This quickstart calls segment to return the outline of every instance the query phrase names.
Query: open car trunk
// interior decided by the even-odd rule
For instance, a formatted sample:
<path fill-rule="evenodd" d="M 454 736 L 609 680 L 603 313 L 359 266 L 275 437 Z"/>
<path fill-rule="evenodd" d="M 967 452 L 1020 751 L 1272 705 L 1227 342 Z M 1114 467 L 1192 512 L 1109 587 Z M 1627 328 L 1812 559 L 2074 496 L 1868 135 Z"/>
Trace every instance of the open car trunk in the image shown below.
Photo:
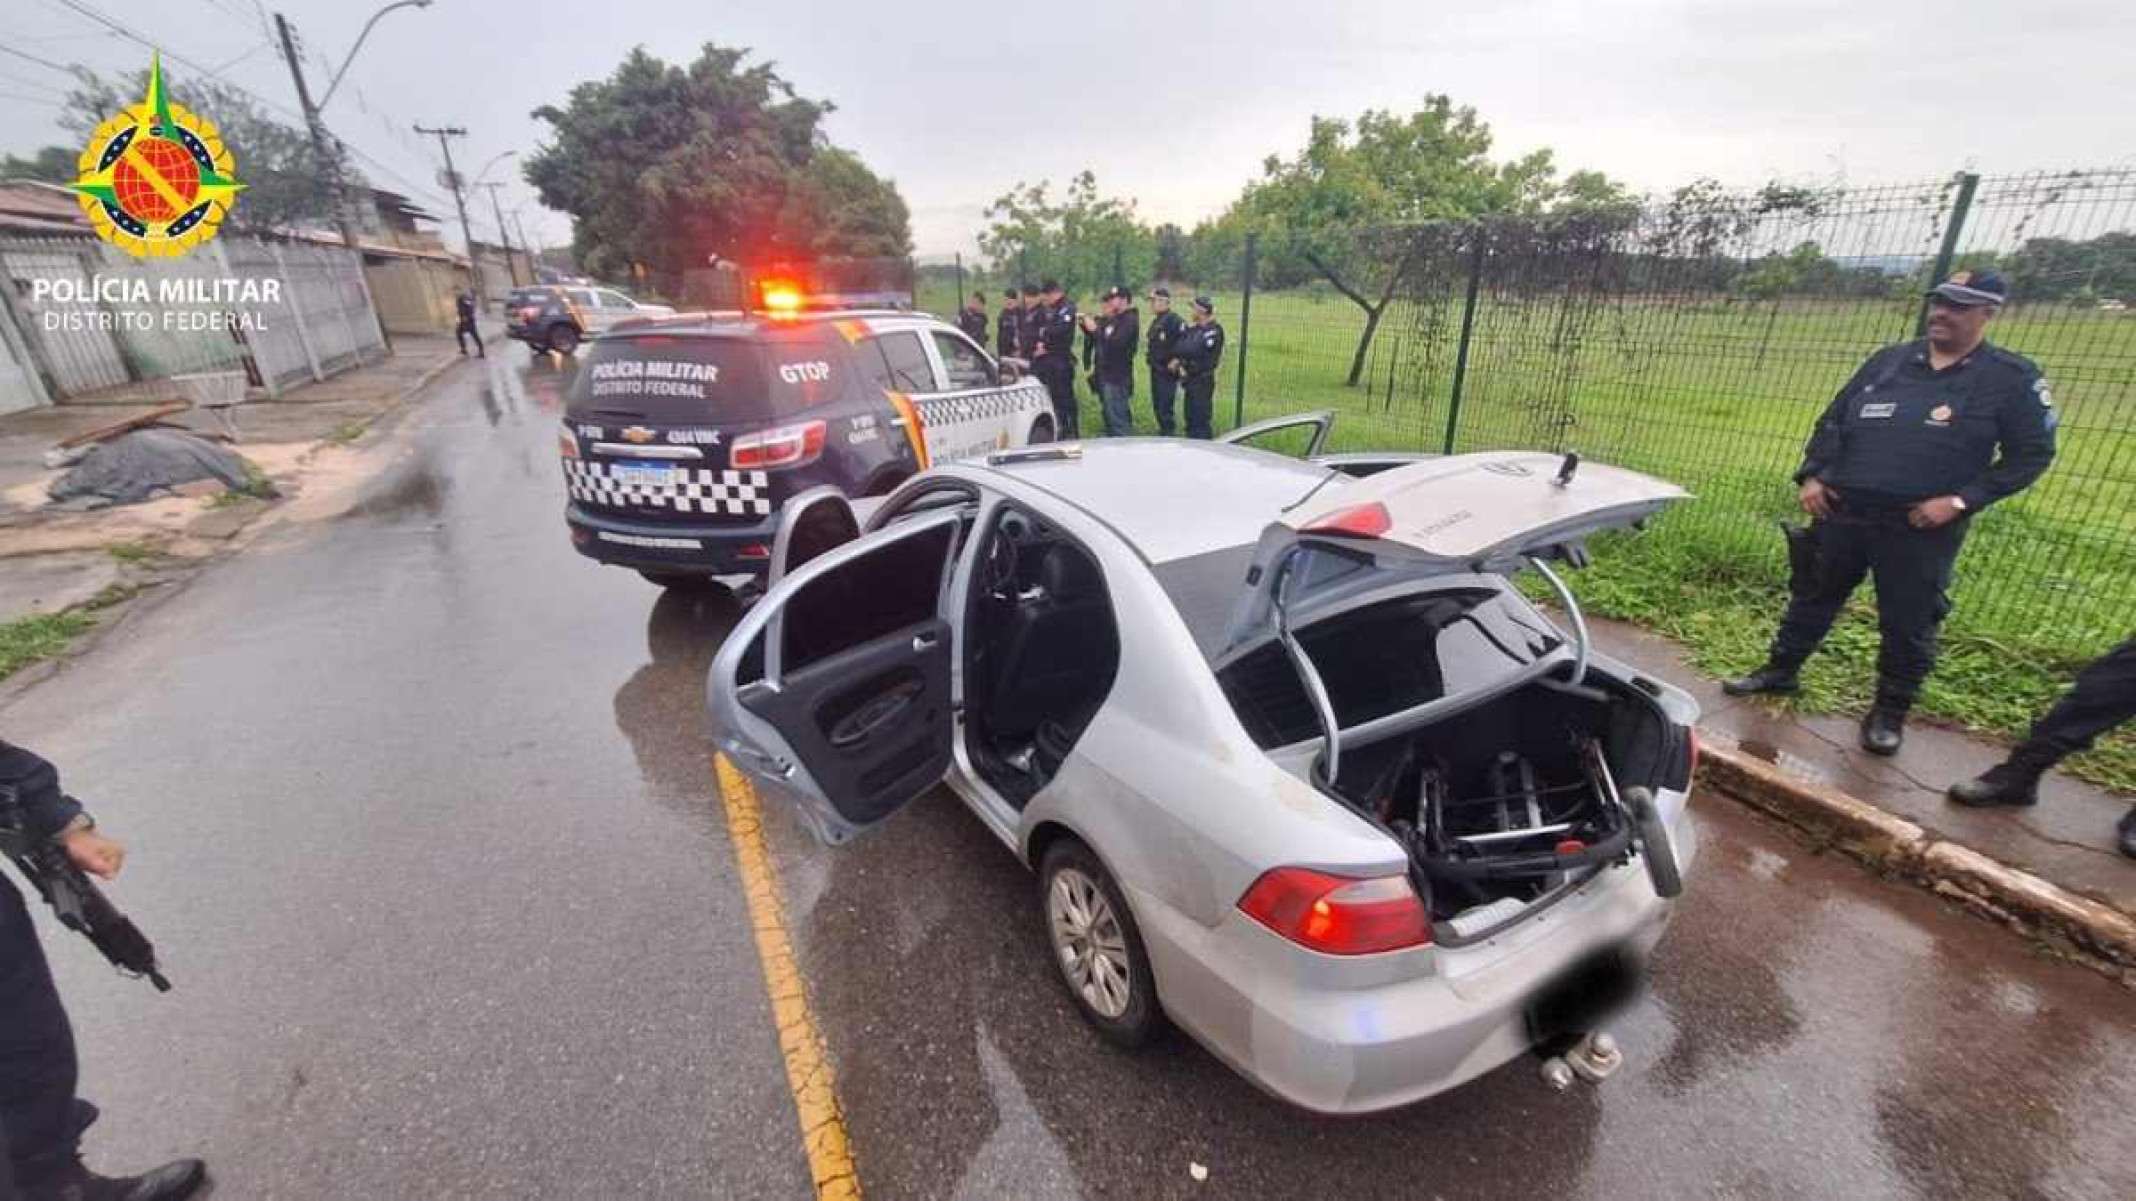
<path fill-rule="evenodd" d="M 1417 884 L 1440 928 L 1441 941 L 1457 945 L 1489 934 L 1525 916 L 1532 907 L 1610 865 L 1634 858 L 1639 796 L 1683 785 L 1690 751 L 1685 736 L 1644 692 L 1593 671 L 1581 687 L 1550 679 L 1534 682 L 1415 731 L 1352 752 L 1328 789 L 1390 831 L 1410 852 Z"/>
<path fill-rule="evenodd" d="M 1532 914 L 1609 866 L 1644 856 L 1655 842 L 1667 856 L 1666 835 L 1656 833 L 1652 793 L 1688 787 L 1690 737 L 1646 690 L 1592 666 L 1542 616 L 1504 582 L 1471 576 L 1438 584 L 1410 584 L 1360 596 L 1353 606 L 1291 633 L 1327 704 L 1321 711 L 1305 671 L 1281 639 L 1270 640 L 1219 668 L 1218 679 L 1252 737 L 1323 790 L 1383 828 L 1410 853 L 1413 882 L 1431 910 L 1439 943 L 1456 946 L 1489 936 Z M 1330 716 L 1341 733 L 1339 755 L 1329 756 L 1324 731 Z"/>

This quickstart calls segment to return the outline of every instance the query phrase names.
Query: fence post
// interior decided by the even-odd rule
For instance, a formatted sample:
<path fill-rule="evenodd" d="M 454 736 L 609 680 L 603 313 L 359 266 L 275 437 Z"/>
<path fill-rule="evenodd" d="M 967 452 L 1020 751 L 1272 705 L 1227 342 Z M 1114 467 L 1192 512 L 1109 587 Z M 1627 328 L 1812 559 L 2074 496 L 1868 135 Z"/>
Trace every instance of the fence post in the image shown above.
<path fill-rule="evenodd" d="M 1018 252 L 1018 285 L 1019 289 L 1029 284 L 1029 280 L 1027 260 L 1027 248 L 1020 246 Z"/>
<path fill-rule="evenodd" d="M 908 254 L 907 258 L 909 311 L 918 311 L 918 278 L 916 260 L 915 256 Z"/>
<path fill-rule="evenodd" d="M 1126 280 L 1124 271 L 1122 246 L 1117 241 L 1114 247 L 1113 258 L 1113 284 L 1122 287 L 1126 287 Z"/>
<path fill-rule="evenodd" d="M 962 264 L 961 251 L 955 253 L 956 303 L 956 307 L 960 311 L 964 308 L 965 302 L 964 270 Z"/>
<path fill-rule="evenodd" d="M 1454 450 L 1470 349 L 1472 333 L 1487 245 L 1487 236 L 1484 226 L 1479 223 L 1472 230 L 1473 243 L 1455 362 L 1451 385 L 1449 410 L 1444 439 L 1443 453 L 1451 455 Z"/>
<path fill-rule="evenodd" d="M 1964 223 L 1968 215 L 1980 177 L 1975 172 L 1961 172 L 1956 176 L 1958 189 L 1928 285 L 1932 288 L 1946 278 L 1950 271 Z M 1925 337 L 1928 312 L 1928 302 L 1925 294 L 1920 303 L 1913 336 L 1917 339 Z"/>
<path fill-rule="evenodd" d="M 1235 376 L 1234 428 L 1244 424 L 1243 413 L 1251 322 L 1251 304 L 1257 269 L 1258 234 L 1248 233 L 1245 240 L 1242 270 L 1242 297 Z"/>

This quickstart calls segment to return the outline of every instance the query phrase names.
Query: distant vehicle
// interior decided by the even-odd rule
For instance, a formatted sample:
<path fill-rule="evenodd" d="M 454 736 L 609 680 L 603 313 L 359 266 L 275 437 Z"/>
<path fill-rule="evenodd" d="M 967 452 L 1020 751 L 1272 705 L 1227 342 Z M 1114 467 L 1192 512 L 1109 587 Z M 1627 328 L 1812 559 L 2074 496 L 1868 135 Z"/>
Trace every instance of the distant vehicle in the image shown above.
<path fill-rule="evenodd" d="M 2127 311 L 2128 307 L 2127 303 L 2117 298 L 2109 298 L 2099 301 L 2097 308 L 2101 311 L 2112 312 L 2120 312 Z"/>
<path fill-rule="evenodd" d="M 851 496 L 880 496 L 932 464 L 1053 439 L 1055 418 L 1042 385 L 997 362 L 955 327 L 923 315 L 888 311 L 791 312 L 700 314 L 617 327 L 593 342 L 567 400 L 559 442 L 569 500 L 565 515 L 576 549 L 599 562 L 629 567 L 662 586 L 700 586 L 721 575 L 762 577 L 770 560 L 783 504 L 818 486 Z"/>
<path fill-rule="evenodd" d="M 581 341 L 627 320 L 669 317 L 676 313 L 672 307 L 638 301 L 615 289 L 560 285 L 514 288 L 505 301 L 508 336 L 527 343 L 537 354 L 552 350 L 573 355 Z"/>
<path fill-rule="evenodd" d="M 1054 967 L 1083 1016 L 1107 1039 L 1133 1046 L 1173 1021 L 1258 1085 L 1306 1109 L 1349 1114 L 1401 1105 L 1447 1090 L 1562 1037 L 1599 1075 L 1621 1054 L 1593 1034 L 1666 924 L 1697 843 L 1689 808 L 1697 704 L 1682 690 L 1592 651 L 1577 602 L 1547 563 L 1583 563 L 1589 534 L 1635 523 L 1686 495 L 1679 487 L 1628 471 L 1531 452 L 1336 455 L 1302 461 L 1236 445 L 1125 437 L 997 454 L 916 475 L 860 520 L 846 500 L 826 494 L 788 505 L 767 592 L 729 635 L 711 667 L 708 700 L 720 747 L 828 843 L 843 843 L 944 781 L 1038 876 L 1037 913 Z M 1505 578 L 1526 567 L 1543 576 L 1565 607 L 1569 636 Z"/>

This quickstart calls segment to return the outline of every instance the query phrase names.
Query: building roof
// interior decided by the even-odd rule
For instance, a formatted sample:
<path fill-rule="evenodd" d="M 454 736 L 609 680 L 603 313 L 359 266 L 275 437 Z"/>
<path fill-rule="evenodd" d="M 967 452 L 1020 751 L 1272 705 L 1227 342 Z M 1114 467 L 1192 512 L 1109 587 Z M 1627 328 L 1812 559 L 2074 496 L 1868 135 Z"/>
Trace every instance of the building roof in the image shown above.
<path fill-rule="evenodd" d="M 74 192 L 62 186 L 38 181 L 0 181 L 0 228 L 15 232 L 88 235 L 93 229 Z"/>

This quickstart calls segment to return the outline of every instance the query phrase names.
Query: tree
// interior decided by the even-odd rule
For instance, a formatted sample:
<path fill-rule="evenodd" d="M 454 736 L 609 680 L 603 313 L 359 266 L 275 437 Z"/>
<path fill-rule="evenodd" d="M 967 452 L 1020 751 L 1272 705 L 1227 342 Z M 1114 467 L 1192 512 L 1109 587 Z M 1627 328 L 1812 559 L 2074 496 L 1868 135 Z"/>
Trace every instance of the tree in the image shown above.
<path fill-rule="evenodd" d="M 2013 295 L 2018 301 L 2063 299 L 2090 302 L 2101 298 L 2136 299 L 2136 232 L 2110 232 L 2084 241 L 2046 236 L 2027 239 L 2007 260 L 2006 269 Z"/>
<path fill-rule="evenodd" d="M 1133 200 L 1100 196 L 1093 172 L 1086 170 L 1072 178 L 1064 196 L 1054 199 L 1048 179 L 1034 184 L 1020 182 L 985 208 L 987 224 L 977 239 L 993 273 L 1018 284 L 1054 278 L 1072 293 L 1154 276 L 1159 258 L 1157 234 L 1139 220 Z"/>
<path fill-rule="evenodd" d="M 317 153 L 307 131 L 278 121 L 248 94 L 215 81 L 166 71 L 164 78 L 169 97 L 214 124 L 233 157 L 236 177 L 245 185 L 226 219 L 231 230 L 256 234 L 285 232 L 305 225 L 324 226 L 334 221 L 333 161 Z M 144 68 L 112 79 L 77 67 L 78 85 L 69 92 L 61 125 L 85 144 L 97 125 L 125 107 L 139 103 L 147 93 L 149 72 Z M 335 142 L 328 154 L 340 154 L 342 172 L 356 187 L 364 186 L 360 177 L 348 168 L 346 151 Z M 70 166 L 64 180 L 72 181 L 80 173 Z"/>
<path fill-rule="evenodd" d="M 746 64 L 750 51 L 706 43 L 693 63 L 672 66 L 638 47 L 607 78 L 578 84 L 564 105 L 539 107 L 532 115 L 549 126 L 554 139 L 528 158 L 523 171 L 544 204 L 573 216 L 576 257 L 592 273 L 619 276 L 641 266 L 672 291 L 685 270 L 717 259 L 762 262 L 843 256 L 904 255 L 910 248 L 909 212 L 892 183 L 873 174 L 855 154 L 829 145 L 819 126 L 833 105 L 803 98 L 769 63 Z"/>
<path fill-rule="evenodd" d="M 29 180 L 63 184 L 71 182 L 79 177 L 78 156 L 80 152 L 57 146 L 45 146 L 26 159 L 10 153 L 0 159 L 0 179 Z"/>
<path fill-rule="evenodd" d="M 1390 256 L 1386 239 L 1367 235 L 1376 228 L 1435 220 L 1544 212 L 1562 197 L 1569 205 L 1620 204 L 1628 199 L 1622 189 L 1597 172 L 1578 172 L 1559 185 L 1552 153 L 1543 149 L 1501 164 L 1491 159 L 1492 134 L 1472 107 L 1457 107 L 1445 95 L 1427 95 L 1421 108 L 1407 115 L 1369 109 L 1353 122 L 1315 116 L 1305 146 L 1289 159 L 1269 156 L 1262 174 L 1206 232 L 1222 242 L 1248 232 L 1260 234 L 1262 280 L 1277 287 L 1315 273 L 1364 311 L 1366 319 L 1346 382 L 1357 384 L 1381 318 L 1413 263 L 1413 255 L 1397 249 Z"/>

